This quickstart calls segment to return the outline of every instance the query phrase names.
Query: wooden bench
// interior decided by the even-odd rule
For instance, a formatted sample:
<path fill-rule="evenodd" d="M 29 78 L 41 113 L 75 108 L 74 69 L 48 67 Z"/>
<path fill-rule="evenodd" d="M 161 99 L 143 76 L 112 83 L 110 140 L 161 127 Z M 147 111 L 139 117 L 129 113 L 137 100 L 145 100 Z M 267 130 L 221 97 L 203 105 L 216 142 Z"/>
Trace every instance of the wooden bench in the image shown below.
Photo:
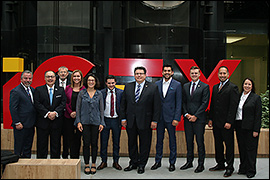
<path fill-rule="evenodd" d="M 19 161 L 15 163 L 13 163 L 7 164 L 2 177 L 0 178 L 3 179 L 81 179 L 81 160 L 79 159 L 19 159 Z"/>

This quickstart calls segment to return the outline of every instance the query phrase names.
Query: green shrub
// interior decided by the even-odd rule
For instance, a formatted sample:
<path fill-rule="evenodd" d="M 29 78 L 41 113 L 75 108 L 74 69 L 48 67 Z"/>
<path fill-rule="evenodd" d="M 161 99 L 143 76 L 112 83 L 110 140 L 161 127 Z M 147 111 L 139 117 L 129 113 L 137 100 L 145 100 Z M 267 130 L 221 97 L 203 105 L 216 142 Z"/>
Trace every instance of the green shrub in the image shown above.
<path fill-rule="evenodd" d="M 262 104 L 262 120 L 261 118 L 262 122 L 261 127 L 264 128 L 269 128 L 269 91 L 268 89 L 265 93 L 261 93 L 260 98 L 261 96 Z"/>

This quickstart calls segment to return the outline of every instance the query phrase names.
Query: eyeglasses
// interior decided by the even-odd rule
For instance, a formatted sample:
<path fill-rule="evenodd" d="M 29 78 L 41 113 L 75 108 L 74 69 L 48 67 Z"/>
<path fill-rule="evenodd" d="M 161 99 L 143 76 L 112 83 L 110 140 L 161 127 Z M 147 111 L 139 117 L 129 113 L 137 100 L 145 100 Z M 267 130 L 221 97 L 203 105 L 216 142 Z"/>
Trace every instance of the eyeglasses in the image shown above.
<path fill-rule="evenodd" d="M 146 73 L 135 73 L 136 76 L 140 75 L 144 75 Z"/>
<path fill-rule="evenodd" d="M 44 76 L 47 78 L 55 78 L 55 76 Z"/>

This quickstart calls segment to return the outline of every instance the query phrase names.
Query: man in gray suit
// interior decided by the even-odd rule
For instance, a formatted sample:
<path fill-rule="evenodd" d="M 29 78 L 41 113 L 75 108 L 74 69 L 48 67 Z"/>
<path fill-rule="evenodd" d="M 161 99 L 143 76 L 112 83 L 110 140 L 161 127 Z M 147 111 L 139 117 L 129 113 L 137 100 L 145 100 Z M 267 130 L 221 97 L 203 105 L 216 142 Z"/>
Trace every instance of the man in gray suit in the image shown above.
<path fill-rule="evenodd" d="M 126 84 L 122 97 L 120 109 L 120 118 L 122 121 L 122 126 L 126 128 L 128 137 L 128 147 L 129 155 L 130 159 L 129 166 L 124 169 L 124 171 L 130 171 L 138 168 L 138 173 L 140 174 L 144 173 L 145 169 L 149 156 L 151 146 L 152 134 L 152 129 L 156 128 L 159 121 L 160 115 L 160 109 L 161 105 L 159 93 L 157 85 L 153 83 L 146 81 L 146 69 L 143 67 L 136 67 L 134 71 L 134 76 L 136 81 Z M 137 141 L 139 136 L 139 145 Z"/>
<path fill-rule="evenodd" d="M 194 172 L 197 173 L 204 171 L 205 148 L 204 141 L 204 136 L 206 121 L 206 110 L 208 106 L 210 96 L 209 85 L 208 85 L 199 80 L 200 74 L 200 69 L 194 65 L 190 69 L 190 76 L 193 81 L 184 84 L 183 91 L 183 106 L 184 124 L 185 132 L 187 147 L 187 162 L 179 169 L 184 170 L 193 167 L 192 163 L 194 159 L 194 135 L 196 135 L 196 140 L 198 148 L 198 165 Z"/>

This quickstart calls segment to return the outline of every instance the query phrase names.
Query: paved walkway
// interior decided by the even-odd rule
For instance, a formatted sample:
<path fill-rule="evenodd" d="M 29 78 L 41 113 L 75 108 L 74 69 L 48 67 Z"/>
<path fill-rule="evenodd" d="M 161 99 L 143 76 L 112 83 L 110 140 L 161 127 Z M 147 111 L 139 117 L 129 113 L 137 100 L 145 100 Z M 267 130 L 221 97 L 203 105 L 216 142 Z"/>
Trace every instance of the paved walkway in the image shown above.
<path fill-rule="evenodd" d="M 88 175 L 84 174 L 84 161 L 81 155 L 81 179 L 249 179 L 244 175 L 239 175 L 237 174 L 239 163 L 239 158 L 235 158 L 234 166 L 235 170 L 232 176 L 227 178 L 223 177 L 224 171 L 210 172 L 208 169 L 216 165 L 214 158 L 205 158 L 205 170 L 200 173 L 194 173 L 194 171 L 197 166 L 197 159 L 196 157 L 193 163 L 193 168 L 185 170 L 180 170 L 180 167 L 186 162 L 186 158 L 177 158 L 176 166 L 176 170 L 173 172 L 169 172 L 168 169 L 169 164 L 168 162 L 168 158 L 162 158 L 162 166 L 156 170 L 149 170 L 154 163 L 154 157 L 149 158 L 149 160 L 145 169 L 145 173 L 139 175 L 136 170 L 134 170 L 127 172 L 123 170 L 120 171 L 113 168 L 112 165 L 112 157 L 108 157 L 108 167 L 102 170 L 97 170 L 97 173 L 93 175 Z M 257 158 L 257 172 L 256 176 L 251 179 L 269 179 L 269 158 Z M 123 169 L 128 166 L 129 158 L 127 157 L 120 157 L 119 162 Z M 98 156 L 96 165 L 98 166 L 102 160 Z M 91 157 L 90 162 L 91 164 Z"/>

